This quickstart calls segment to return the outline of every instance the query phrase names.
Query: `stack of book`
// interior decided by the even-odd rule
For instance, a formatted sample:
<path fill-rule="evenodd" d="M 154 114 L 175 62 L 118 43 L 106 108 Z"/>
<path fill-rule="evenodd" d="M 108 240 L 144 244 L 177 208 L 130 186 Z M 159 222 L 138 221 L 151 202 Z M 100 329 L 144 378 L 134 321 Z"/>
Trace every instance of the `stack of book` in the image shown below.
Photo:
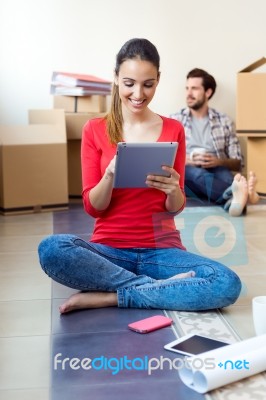
<path fill-rule="evenodd" d="M 101 95 L 105 96 L 110 94 L 111 90 L 112 83 L 111 82 L 95 76 L 91 75 L 61 72 L 55 71 L 52 75 L 51 89 L 50 92 L 52 95 L 71 96 L 82 96 Z"/>
<path fill-rule="evenodd" d="M 53 108 L 56 109 L 64 110 L 67 139 L 67 159 L 68 189 L 68 196 L 72 198 L 81 198 L 82 190 L 82 179 L 80 157 L 81 142 L 83 127 L 88 120 L 95 118 L 102 118 L 106 116 L 108 105 L 108 98 L 111 92 L 112 83 L 111 82 L 95 76 L 89 75 L 65 72 L 59 72 L 55 71 L 52 75 L 51 86 L 50 92 L 53 96 Z"/>

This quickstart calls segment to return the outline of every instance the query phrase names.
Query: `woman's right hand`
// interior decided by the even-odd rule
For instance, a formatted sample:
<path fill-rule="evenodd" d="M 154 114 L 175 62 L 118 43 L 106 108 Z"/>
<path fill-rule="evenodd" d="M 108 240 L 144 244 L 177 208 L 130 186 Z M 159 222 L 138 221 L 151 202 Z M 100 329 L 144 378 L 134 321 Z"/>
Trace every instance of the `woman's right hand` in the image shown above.
<path fill-rule="evenodd" d="M 110 175 L 114 175 L 115 170 L 116 156 L 116 154 L 110 162 L 106 169 L 106 174 L 110 176 Z"/>
<path fill-rule="evenodd" d="M 101 211 L 107 209 L 111 201 L 113 186 L 113 181 L 115 169 L 116 156 L 114 156 L 107 167 L 103 176 L 99 183 L 95 187 L 90 190 L 89 195 L 89 199 L 92 205 L 96 210 Z"/>

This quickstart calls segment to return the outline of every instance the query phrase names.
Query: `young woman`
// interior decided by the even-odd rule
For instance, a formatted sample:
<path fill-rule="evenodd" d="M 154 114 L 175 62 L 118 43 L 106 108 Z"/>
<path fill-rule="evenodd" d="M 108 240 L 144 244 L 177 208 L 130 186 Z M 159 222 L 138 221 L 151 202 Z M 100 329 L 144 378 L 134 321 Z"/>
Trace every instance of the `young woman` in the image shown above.
<path fill-rule="evenodd" d="M 239 295 L 241 287 L 240 279 L 234 272 L 219 263 L 187 252 L 181 242 L 180 235 L 175 226 L 174 218 L 185 206 L 184 186 L 185 140 L 183 127 L 178 121 L 166 118 L 152 112 L 148 107 L 155 93 L 160 77 L 159 67 L 160 59 L 156 47 L 146 39 L 132 39 L 125 43 L 117 55 L 113 88 L 111 109 L 106 118 L 89 120 L 86 124 L 83 131 L 81 157 L 82 155 L 83 199 L 85 211 L 97 219 L 91 240 L 87 242 L 73 235 L 53 235 L 43 240 L 39 247 L 40 262 L 44 271 L 55 281 L 80 291 L 69 298 L 59 309 L 62 314 L 76 309 L 104 307 L 110 306 L 194 311 L 225 307 L 235 302 Z M 162 142 L 173 141 L 179 144 L 176 158 L 173 169 L 164 165 L 163 169 L 170 173 L 170 177 L 147 175 L 146 188 L 140 189 L 113 189 L 116 148 L 119 141 L 132 142 Z"/>

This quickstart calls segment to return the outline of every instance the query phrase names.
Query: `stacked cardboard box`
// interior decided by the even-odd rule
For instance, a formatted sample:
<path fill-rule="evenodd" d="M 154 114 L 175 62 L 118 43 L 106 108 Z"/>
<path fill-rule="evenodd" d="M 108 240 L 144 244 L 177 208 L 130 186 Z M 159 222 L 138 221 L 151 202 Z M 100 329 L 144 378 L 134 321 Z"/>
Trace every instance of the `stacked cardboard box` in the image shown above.
<path fill-rule="evenodd" d="M 64 209 L 68 207 L 67 159 L 66 131 L 64 114 L 62 110 L 46 110 L 46 120 L 42 122 L 36 122 L 41 119 L 39 111 L 34 111 L 29 121 L 29 125 L 23 126 L 0 126 L 0 212 L 5 215 L 29 212 L 36 212 L 55 209 Z"/>
<path fill-rule="evenodd" d="M 240 71 L 237 76 L 237 93 L 236 116 L 236 128 L 239 136 L 246 139 L 246 165 L 247 171 L 255 171 L 258 178 L 257 191 L 263 195 L 266 195 L 266 164 L 265 160 L 266 148 L 266 72 L 258 69 L 266 64 L 266 58 L 263 57 Z"/>
<path fill-rule="evenodd" d="M 89 96 L 54 96 L 54 109 L 63 109 L 65 113 L 66 128 L 67 136 L 68 173 L 68 177 L 69 197 L 74 198 L 80 198 L 82 191 L 81 163 L 80 154 L 82 131 L 83 127 L 89 119 L 106 116 L 108 96 L 100 95 L 93 95 Z"/>
<path fill-rule="evenodd" d="M 67 112 L 79 113 L 94 112 L 98 113 L 105 112 L 107 108 L 107 96 L 99 95 L 92 95 L 90 96 L 54 96 L 53 104 L 55 109 L 63 109 Z"/>

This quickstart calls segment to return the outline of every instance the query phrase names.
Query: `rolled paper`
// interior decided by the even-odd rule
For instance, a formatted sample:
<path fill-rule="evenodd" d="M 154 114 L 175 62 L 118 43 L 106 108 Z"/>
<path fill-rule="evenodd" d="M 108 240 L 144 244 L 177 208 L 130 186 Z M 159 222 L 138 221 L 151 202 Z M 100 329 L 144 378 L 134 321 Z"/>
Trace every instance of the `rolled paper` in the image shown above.
<path fill-rule="evenodd" d="M 205 393 L 217 388 L 240 380 L 262 372 L 266 370 L 266 334 L 245 340 L 197 355 L 197 356 L 188 357 L 181 369 L 178 370 L 181 380 L 190 388 L 200 393 Z"/>

